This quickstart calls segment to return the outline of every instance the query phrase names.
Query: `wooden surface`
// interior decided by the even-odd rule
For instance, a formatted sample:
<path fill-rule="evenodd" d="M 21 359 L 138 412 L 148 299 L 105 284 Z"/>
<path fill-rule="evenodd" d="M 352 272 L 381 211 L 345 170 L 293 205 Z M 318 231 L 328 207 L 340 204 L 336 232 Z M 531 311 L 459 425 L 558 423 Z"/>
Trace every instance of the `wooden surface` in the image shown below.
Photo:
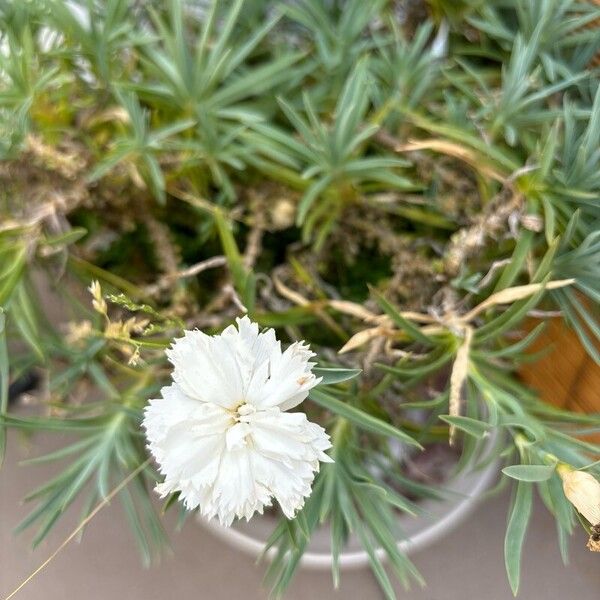
<path fill-rule="evenodd" d="M 537 361 L 523 365 L 520 371 L 521 378 L 531 387 L 538 391 L 542 399 L 553 405 L 574 411 L 587 413 L 600 412 L 600 368 L 583 348 L 575 332 L 566 326 L 561 319 L 550 319 L 545 330 L 530 348 L 531 352 L 547 351 L 545 355 Z"/>

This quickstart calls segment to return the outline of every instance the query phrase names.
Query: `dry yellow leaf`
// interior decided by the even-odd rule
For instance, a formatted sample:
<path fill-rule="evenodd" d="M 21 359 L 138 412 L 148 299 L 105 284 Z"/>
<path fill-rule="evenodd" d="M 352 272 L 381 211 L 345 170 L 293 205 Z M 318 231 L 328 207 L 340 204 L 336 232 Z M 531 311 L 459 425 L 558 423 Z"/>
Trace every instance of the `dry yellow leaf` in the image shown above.
<path fill-rule="evenodd" d="M 370 328 L 359 332 L 352 336 L 338 352 L 340 354 L 353 350 L 365 344 L 369 341 L 376 337 L 389 335 L 393 333 L 387 327 L 379 326 L 378 327 Z"/>
<path fill-rule="evenodd" d="M 482 163 L 481 157 L 476 154 L 473 150 L 457 143 L 441 139 L 428 139 L 426 140 L 410 140 L 406 143 L 395 146 L 394 150 L 397 152 L 407 152 L 421 150 L 432 150 L 456 158 L 465 162 L 472 166 L 476 170 L 500 182 L 505 183 L 508 177 L 497 171 L 489 165 Z"/>
<path fill-rule="evenodd" d="M 576 279 L 566 279 L 562 280 L 551 281 L 545 284 L 539 283 L 535 283 L 507 288 L 489 296 L 486 300 L 461 317 L 462 322 L 469 322 L 486 309 L 496 305 L 503 304 L 512 303 L 532 295 L 544 288 L 548 290 L 556 289 L 570 285 L 574 283 Z"/>
<path fill-rule="evenodd" d="M 456 356 L 452 369 L 450 380 L 449 403 L 449 414 L 452 416 L 460 416 L 460 410 L 462 389 L 468 375 L 469 357 L 470 349 L 473 336 L 473 329 L 467 325 L 464 330 L 464 336 L 463 341 L 458 350 Z M 451 446 L 454 443 L 455 435 L 455 427 L 450 424 L 449 435 L 449 442 Z"/>
<path fill-rule="evenodd" d="M 345 314 L 347 314 L 368 322 L 376 321 L 382 317 L 382 315 L 377 315 L 365 308 L 361 305 L 350 301 L 336 300 L 329 300 L 328 305 L 334 309 Z"/>
<path fill-rule="evenodd" d="M 309 300 L 308 300 L 300 294 L 296 292 L 288 287 L 274 274 L 272 278 L 275 288 L 279 294 L 294 303 L 301 306 L 306 306 L 310 304 Z"/>

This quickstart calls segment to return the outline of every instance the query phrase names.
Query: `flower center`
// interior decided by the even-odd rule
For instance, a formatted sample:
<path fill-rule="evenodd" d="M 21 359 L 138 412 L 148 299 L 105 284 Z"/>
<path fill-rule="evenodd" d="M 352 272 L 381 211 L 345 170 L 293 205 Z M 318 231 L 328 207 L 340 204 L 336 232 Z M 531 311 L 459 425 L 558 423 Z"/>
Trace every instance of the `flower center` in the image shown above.
<path fill-rule="evenodd" d="M 237 422 L 247 422 L 248 420 L 246 417 L 255 413 L 257 409 L 252 405 L 247 403 L 243 403 L 238 406 L 235 412 L 234 417 Z"/>
<path fill-rule="evenodd" d="M 253 447 L 253 443 L 251 433 L 251 426 L 249 423 L 249 417 L 256 412 L 256 407 L 244 402 L 234 409 L 230 410 L 232 421 L 226 432 L 226 445 L 229 450 L 246 447 Z"/>

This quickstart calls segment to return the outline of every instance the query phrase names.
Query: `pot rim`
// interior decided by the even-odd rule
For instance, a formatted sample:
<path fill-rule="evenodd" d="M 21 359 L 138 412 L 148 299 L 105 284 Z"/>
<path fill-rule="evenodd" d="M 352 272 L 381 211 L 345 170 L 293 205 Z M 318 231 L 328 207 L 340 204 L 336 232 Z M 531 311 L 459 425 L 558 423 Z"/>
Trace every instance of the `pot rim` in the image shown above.
<path fill-rule="evenodd" d="M 442 511 L 441 516 L 428 522 L 414 533 L 397 542 L 398 548 L 405 553 L 413 553 L 424 548 L 456 527 L 473 511 L 498 474 L 498 460 L 491 460 L 479 470 L 469 472 L 468 467 L 461 473 L 447 482 L 446 489 L 457 492 L 462 495 L 457 502 L 449 499 L 433 501 L 435 506 L 451 505 L 448 511 Z M 235 524 L 230 527 L 223 526 L 216 520 L 208 520 L 200 515 L 197 520 L 219 538 L 247 554 L 258 557 L 263 554 L 266 541 L 259 537 L 235 528 Z M 331 568 L 333 560 L 330 552 L 317 552 L 308 550 L 304 553 L 299 562 L 303 568 L 322 570 Z M 341 552 L 339 556 L 339 567 L 347 569 L 361 568 L 369 565 L 369 556 L 365 550 Z M 485 455 L 492 449 L 496 436 L 491 435 L 484 451 Z M 385 560 L 386 554 L 381 547 L 375 551 L 379 559 Z M 271 548 L 266 554 L 267 559 L 273 558 L 277 548 Z M 453 490 L 457 483 L 462 490 Z M 254 518 L 269 518 L 264 516 L 258 516 Z"/>

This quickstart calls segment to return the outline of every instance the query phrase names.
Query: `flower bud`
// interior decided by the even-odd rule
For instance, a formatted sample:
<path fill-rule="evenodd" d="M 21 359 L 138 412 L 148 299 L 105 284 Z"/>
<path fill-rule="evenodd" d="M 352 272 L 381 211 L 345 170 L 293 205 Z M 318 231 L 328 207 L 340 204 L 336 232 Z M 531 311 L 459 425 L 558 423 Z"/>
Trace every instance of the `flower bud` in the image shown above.
<path fill-rule="evenodd" d="M 588 547 L 590 550 L 600 552 L 600 482 L 588 472 L 572 469 L 566 465 L 559 465 L 557 470 L 562 480 L 564 493 L 566 497 L 578 511 L 592 526 L 592 534 L 588 542 Z"/>

